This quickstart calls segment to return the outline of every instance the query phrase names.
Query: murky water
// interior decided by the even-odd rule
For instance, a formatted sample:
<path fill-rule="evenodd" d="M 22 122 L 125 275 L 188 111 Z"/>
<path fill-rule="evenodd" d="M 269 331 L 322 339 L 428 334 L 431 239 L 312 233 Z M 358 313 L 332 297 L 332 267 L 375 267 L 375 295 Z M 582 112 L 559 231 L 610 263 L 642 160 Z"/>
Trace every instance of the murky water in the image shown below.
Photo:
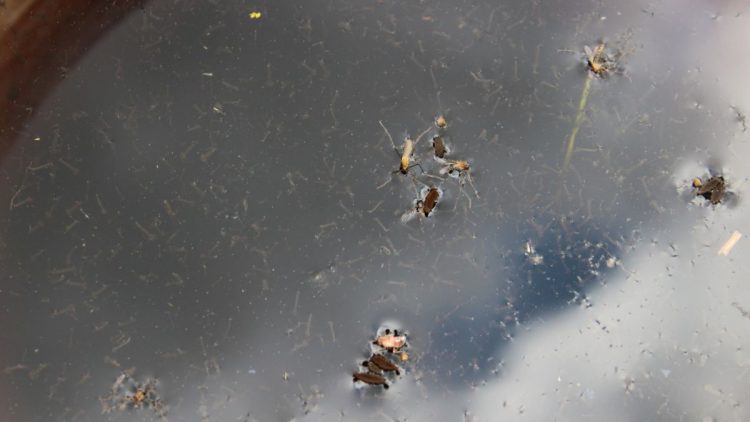
<path fill-rule="evenodd" d="M 699 2 L 589 2 L 545 4 L 326 2 L 265 4 L 262 19 L 248 19 L 248 4 L 153 1 L 101 40 L 39 109 L 3 164 L 2 265 L 5 281 L 0 293 L 4 324 L 0 402 L 9 420 L 128 420 L 161 417 L 150 409 L 116 409 L 123 401 L 107 398 L 123 370 L 137 383 L 157 378 L 156 390 L 169 420 L 561 420 L 748 419 L 750 298 L 747 294 L 747 240 L 743 237 L 726 256 L 716 253 L 733 232 L 750 233 L 746 209 L 748 135 L 743 117 L 750 109 L 749 61 L 737 44 L 748 37 L 747 7 L 740 1 L 709 5 Z M 409 359 L 388 390 L 351 383 L 379 327 L 397 328 L 407 333 Z M 441 113 L 449 120 L 444 135 L 454 159 L 469 159 L 474 187 L 441 174 L 429 143 Z M 582 47 L 603 41 L 620 57 L 621 71 L 596 79 L 588 76 Z M 722 173 L 735 196 L 715 207 L 692 197 L 691 179 Z M 415 137 L 430 128 L 416 147 L 417 166 L 406 177 L 396 172 L 399 160 L 379 122 L 387 128 L 399 148 L 406 133 Z M 413 207 L 423 186 L 437 186 L 444 193 L 431 217 L 400 221 Z M 583 91 L 587 98 L 567 168 L 564 161 Z"/>

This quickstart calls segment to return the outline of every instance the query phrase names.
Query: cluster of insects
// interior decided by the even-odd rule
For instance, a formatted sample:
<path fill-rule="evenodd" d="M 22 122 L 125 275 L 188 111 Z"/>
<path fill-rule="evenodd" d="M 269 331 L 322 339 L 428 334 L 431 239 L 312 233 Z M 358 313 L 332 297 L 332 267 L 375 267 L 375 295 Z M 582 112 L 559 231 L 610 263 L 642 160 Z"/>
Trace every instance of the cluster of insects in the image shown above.
<path fill-rule="evenodd" d="M 469 161 L 450 158 L 451 151 L 445 140 L 445 135 L 448 125 L 447 119 L 441 115 L 435 119 L 434 124 L 438 131 L 433 135 L 432 140 L 433 157 L 440 167 L 438 172 L 439 176 L 427 174 L 428 177 L 440 180 L 446 175 L 457 179 L 462 188 L 468 181 L 478 199 L 479 195 L 471 178 Z M 436 208 L 443 193 L 439 186 L 418 182 L 424 185 L 424 189 L 418 190 L 416 186 L 417 178 L 412 178 L 415 188 L 416 198 L 413 206 L 401 219 L 405 222 L 417 215 L 430 216 Z M 379 120 L 380 124 L 391 143 L 400 160 L 398 169 L 393 172 L 408 175 L 411 168 L 418 167 L 422 173 L 426 174 L 420 163 L 414 157 L 417 144 L 429 131 L 434 130 L 430 126 L 415 139 L 406 134 L 401 150 L 399 150 L 385 125 Z"/>
<path fill-rule="evenodd" d="M 149 378 L 143 382 L 139 382 L 132 378 L 132 370 L 131 373 L 125 372 L 121 373 L 116 379 L 112 386 L 110 395 L 100 398 L 102 406 L 102 413 L 108 413 L 113 410 L 124 411 L 130 409 L 150 408 L 157 416 L 162 417 L 166 416 L 166 407 L 158 396 L 157 392 L 158 380 Z"/>
<path fill-rule="evenodd" d="M 376 336 L 373 344 L 376 349 L 371 355 L 369 359 L 360 364 L 367 370 L 353 373 L 353 382 L 361 382 L 370 385 L 382 385 L 385 389 L 389 388 L 388 382 L 386 378 L 386 374 L 393 373 L 400 375 L 400 368 L 386 355 L 395 355 L 399 360 L 404 361 L 408 360 L 408 354 L 402 349 L 406 347 L 406 336 L 403 334 L 399 334 L 398 330 L 385 329 L 382 334 Z"/>

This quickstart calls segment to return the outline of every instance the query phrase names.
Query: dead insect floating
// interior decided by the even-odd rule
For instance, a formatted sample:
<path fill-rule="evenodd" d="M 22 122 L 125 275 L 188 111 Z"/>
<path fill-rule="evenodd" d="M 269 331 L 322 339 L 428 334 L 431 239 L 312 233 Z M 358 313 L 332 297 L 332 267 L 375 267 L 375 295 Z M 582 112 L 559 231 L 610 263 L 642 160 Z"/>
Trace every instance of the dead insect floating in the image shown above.
<path fill-rule="evenodd" d="M 430 187 L 427 192 L 423 199 L 418 200 L 416 206 L 416 211 L 424 214 L 425 217 L 429 217 L 429 216 L 437 205 L 440 195 L 440 193 L 438 189 L 434 187 Z"/>
<path fill-rule="evenodd" d="M 705 183 L 698 178 L 693 179 L 693 187 L 697 189 L 696 196 L 702 196 L 715 205 L 720 203 L 726 192 L 726 182 L 722 176 L 711 176 Z"/>
<path fill-rule="evenodd" d="M 131 394 L 125 396 L 120 404 L 120 408 L 140 408 L 149 407 L 158 410 L 161 406 L 161 402 L 156 393 L 156 380 L 149 380 L 144 384 L 139 384 L 131 386 Z"/>
<path fill-rule="evenodd" d="M 462 160 L 447 160 L 446 163 L 448 164 L 445 168 L 441 170 L 441 175 L 446 173 L 450 174 L 454 174 L 454 172 L 459 174 L 463 172 L 468 172 L 470 168 L 468 161 Z"/>
<path fill-rule="evenodd" d="M 368 361 L 363 362 L 363 366 L 366 366 L 372 372 L 380 373 L 381 371 L 390 372 L 394 372 L 398 375 L 400 375 L 399 367 L 392 362 L 382 354 L 373 354 Z M 378 371 L 373 371 L 373 367 Z"/>
<path fill-rule="evenodd" d="M 114 409 L 119 410 L 149 408 L 153 410 L 157 415 L 164 416 L 167 410 L 161 399 L 157 396 L 157 387 L 158 381 L 154 379 L 149 379 L 143 383 L 139 383 L 134 380 L 129 373 L 123 372 L 116 380 L 112 387 L 112 391 L 110 395 L 101 399 L 103 407 L 103 412 L 107 413 Z"/>
<path fill-rule="evenodd" d="M 382 385 L 386 389 L 390 388 L 385 379 L 382 375 L 370 372 L 354 372 L 353 375 L 353 381 L 355 382 L 359 381 L 369 385 Z"/>
<path fill-rule="evenodd" d="M 414 150 L 414 143 L 410 136 L 405 136 L 404 143 L 401 155 L 399 171 L 403 174 L 407 174 L 409 168 L 414 167 L 409 165 L 411 160 L 412 155 Z M 419 165 L 418 163 L 414 165 Z"/>
<path fill-rule="evenodd" d="M 153 394 L 152 390 L 149 385 L 142 387 L 136 388 L 132 395 L 128 396 L 128 401 L 135 407 L 139 407 L 145 405 L 148 397 Z"/>
<path fill-rule="evenodd" d="M 611 62 L 604 52 L 605 44 L 600 42 L 593 50 L 587 45 L 584 46 L 584 51 L 586 56 L 589 69 L 598 76 L 602 76 L 606 74 L 611 67 Z"/>
<path fill-rule="evenodd" d="M 394 330 L 386 329 L 383 335 L 377 336 L 373 343 L 385 349 L 390 352 L 398 351 L 406 345 L 406 336 L 399 334 L 398 330 Z"/>
<path fill-rule="evenodd" d="M 436 208 L 442 192 L 439 188 L 433 187 L 425 187 L 420 192 L 416 192 L 417 198 L 413 206 L 402 215 L 401 219 L 402 223 L 406 223 L 416 216 L 421 214 L 425 217 L 429 217 Z M 415 184 L 415 190 L 417 189 Z"/>
<path fill-rule="evenodd" d="M 379 121 L 380 126 L 383 128 L 397 154 L 400 158 L 400 162 L 399 169 L 393 172 L 399 172 L 403 174 L 407 174 L 409 169 L 417 165 L 423 173 L 424 171 L 419 163 L 411 164 L 412 158 L 416 144 L 429 130 L 429 128 L 419 135 L 415 141 L 408 135 L 405 137 L 401 153 L 396 146 L 390 133 L 383 123 Z"/>
<path fill-rule="evenodd" d="M 478 192 L 473 183 L 470 172 L 470 165 L 468 161 L 464 160 L 445 160 L 446 166 L 440 170 L 440 175 L 448 174 L 457 177 L 462 187 L 467 179 L 474 192 L 476 197 L 479 198 Z"/>
<path fill-rule="evenodd" d="M 433 137 L 432 141 L 434 152 L 435 157 L 442 159 L 444 158 L 448 151 L 445 145 L 444 141 L 442 137 L 438 135 Z"/>

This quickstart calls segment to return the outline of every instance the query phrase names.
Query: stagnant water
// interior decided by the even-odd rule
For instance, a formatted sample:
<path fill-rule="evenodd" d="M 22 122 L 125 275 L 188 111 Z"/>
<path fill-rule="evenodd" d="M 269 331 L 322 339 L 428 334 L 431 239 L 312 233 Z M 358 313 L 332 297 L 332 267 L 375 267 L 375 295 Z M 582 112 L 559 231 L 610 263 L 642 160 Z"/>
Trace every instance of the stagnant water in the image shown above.
<path fill-rule="evenodd" d="M 42 105 L 2 164 L 2 245 L 0 404 L 8 420 L 525 420 L 744 420 L 750 418 L 750 298 L 748 280 L 747 156 L 750 152 L 745 116 L 750 110 L 749 61 L 741 41 L 750 37 L 747 5 L 740 1 L 594 2 L 319 2 L 172 2 L 158 0 L 137 11 L 95 45 Z M 352 383 L 352 374 L 370 354 L 375 333 L 387 327 L 403 330 L 409 342 L 401 376 L 389 376 L 390 389 Z M 440 132 L 450 147 L 449 158 L 470 160 L 471 182 L 439 174 L 443 165 L 433 159 L 430 138 Z M 691 179 L 723 174 L 729 192 L 718 206 L 694 196 Z M 582 48 L 603 42 L 617 63 L 604 78 L 590 75 Z M 433 214 L 402 221 L 426 187 L 438 187 L 442 194 Z M 162 408 L 130 408 L 128 389 L 150 380 Z M 383 127 L 399 149 L 406 134 L 420 138 L 408 176 L 397 172 L 399 159 Z M 717 253 L 736 230 L 744 235 L 726 255 Z M 443 131 L 433 124 L 440 114 L 448 121 Z"/>

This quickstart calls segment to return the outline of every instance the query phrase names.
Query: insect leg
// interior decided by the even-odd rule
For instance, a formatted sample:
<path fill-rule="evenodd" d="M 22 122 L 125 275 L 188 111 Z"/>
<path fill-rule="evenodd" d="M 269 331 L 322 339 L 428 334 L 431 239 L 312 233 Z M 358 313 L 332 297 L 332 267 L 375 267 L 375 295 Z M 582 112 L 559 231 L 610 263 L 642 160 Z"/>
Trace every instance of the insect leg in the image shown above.
<path fill-rule="evenodd" d="M 426 129 L 418 136 L 414 142 L 414 145 L 416 145 L 419 141 L 426 133 L 430 131 L 432 127 L 431 126 Z"/>
<path fill-rule="evenodd" d="M 379 122 L 378 122 L 385 132 L 390 141 L 394 148 L 397 152 L 398 154 L 398 151 L 396 147 L 392 137 L 388 130 L 380 120 Z"/>
<path fill-rule="evenodd" d="M 419 167 L 422 173 L 425 173 L 423 169 L 420 164 L 415 162 L 415 163 L 408 167 L 407 170 L 411 168 L 416 166 Z"/>
<path fill-rule="evenodd" d="M 474 185 L 470 174 L 469 172 L 466 172 L 466 177 L 468 180 L 470 185 L 474 191 L 475 194 L 478 200 L 480 197 L 477 190 Z"/>

